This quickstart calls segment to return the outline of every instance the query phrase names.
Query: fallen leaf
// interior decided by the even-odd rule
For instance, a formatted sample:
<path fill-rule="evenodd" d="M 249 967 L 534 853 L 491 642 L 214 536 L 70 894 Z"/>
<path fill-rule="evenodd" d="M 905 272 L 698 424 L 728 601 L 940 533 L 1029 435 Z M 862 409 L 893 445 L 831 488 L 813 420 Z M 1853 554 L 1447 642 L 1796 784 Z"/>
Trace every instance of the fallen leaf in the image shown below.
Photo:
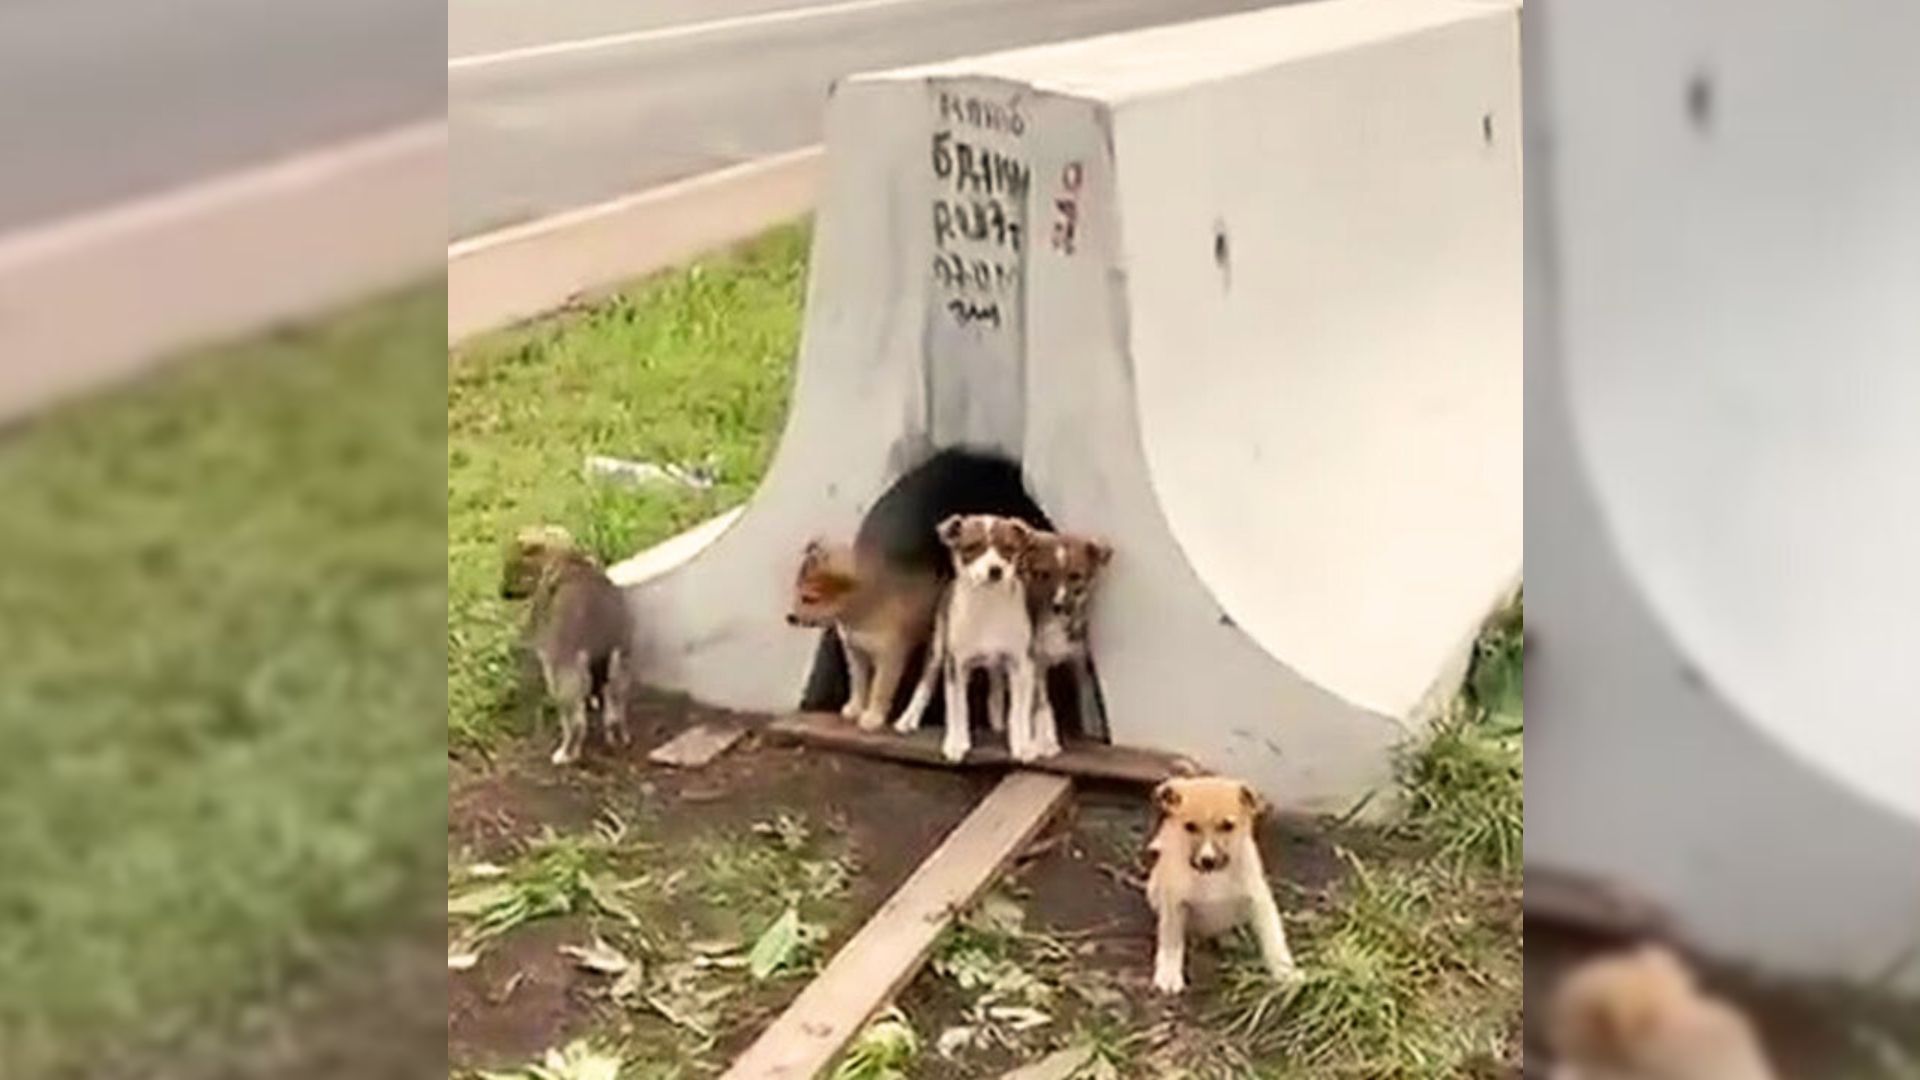
<path fill-rule="evenodd" d="M 982 899 L 976 913 L 977 925 L 1009 935 L 1017 935 L 1024 925 L 1025 911 L 1019 903 L 1001 893 L 995 892 Z"/>
<path fill-rule="evenodd" d="M 791 960 L 799 946 L 801 938 L 799 913 L 796 907 L 790 906 L 757 940 L 748 957 L 749 972 L 756 981 L 765 980 Z"/>
<path fill-rule="evenodd" d="M 641 926 L 641 918 L 622 898 L 623 886 L 605 874 L 588 874 L 582 880 L 589 897 L 600 910 L 635 927 Z"/>
<path fill-rule="evenodd" d="M 632 965 L 632 961 L 615 947 L 596 937 L 590 945 L 585 947 L 570 945 L 562 945 L 558 951 L 574 960 L 579 967 L 602 974 L 619 975 L 627 971 Z"/>
<path fill-rule="evenodd" d="M 986 1010 L 988 1017 L 996 1021 L 1007 1025 L 1015 1031 L 1024 1031 L 1051 1023 L 1051 1017 L 1041 1010 L 1024 1006 L 993 1006 Z"/>
<path fill-rule="evenodd" d="M 449 898 L 447 906 L 447 915 L 455 917 L 468 917 L 479 916 L 492 909 L 513 901 L 518 895 L 517 889 L 509 884 L 494 884 L 473 889 Z"/>
<path fill-rule="evenodd" d="M 936 1040 L 936 1051 L 942 1057 L 951 1058 L 974 1043 L 977 1035 L 977 1030 L 971 1025 L 959 1025 L 943 1030 Z"/>

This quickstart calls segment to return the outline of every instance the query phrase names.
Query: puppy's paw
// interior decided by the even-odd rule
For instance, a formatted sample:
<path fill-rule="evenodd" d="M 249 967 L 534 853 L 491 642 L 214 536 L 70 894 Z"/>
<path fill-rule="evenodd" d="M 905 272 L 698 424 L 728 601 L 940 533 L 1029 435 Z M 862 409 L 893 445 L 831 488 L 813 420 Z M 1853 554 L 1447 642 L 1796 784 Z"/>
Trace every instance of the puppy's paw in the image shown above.
<path fill-rule="evenodd" d="M 1269 969 L 1270 976 L 1277 985 L 1284 989 L 1296 988 L 1305 982 L 1305 976 L 1296 965 L 1289 963 L 1284 965 L 1273 967 Z"/>
<path fill-rule="evenodd" d="M 965 758 L 970 748 L 966 742 L 957 740 L 947 739 L 942 742 L 942 756 L 947 762 L 957 764 Z"/>
<path fill-rule="evenodd" d="M 550 761 L 553 765 L 560 766 L 571 765 L 578 760 L 579 754 L 577 750 L 563 745 L 554 750 L 550 757 Z"/>
<path fill-rule="evenodd" d="M 1062 752 L 1062 748 L 1056 738 L 1046 738 L 1035 741 L 1030 747 L 1032 758 L 1037 759 L 1056 757 Z"/>
<path fill-rule="evenodd" d="M 919 713 L 909 712 L 897 719 L 892 726 L 897 733 L 904 734 L 910 734 L 918 731 L 921 726 L 922 718 Z"/>
<path fill-rule="evenodd" d="M 863 714 L 863 707 L 861 703 L 855 700 L 849 700 L 840 711 L 842 718 L 849 721 L 858 721 Z"/>
<path fill-rule="evenodd" d="M 857 715 L 856 724 L 861 731 L 873 732 L 881 731 L 887 723 L 885 714 L 878 710 L 870 709 Z"/>
<path fill-rule="evenodd" d="M 1182 970 L 1177 967 L 1157 965 L 1153 977 L 1153 986 L 1160 994 L 1177 995 L 1184 992 L 1186 985 Z"/>

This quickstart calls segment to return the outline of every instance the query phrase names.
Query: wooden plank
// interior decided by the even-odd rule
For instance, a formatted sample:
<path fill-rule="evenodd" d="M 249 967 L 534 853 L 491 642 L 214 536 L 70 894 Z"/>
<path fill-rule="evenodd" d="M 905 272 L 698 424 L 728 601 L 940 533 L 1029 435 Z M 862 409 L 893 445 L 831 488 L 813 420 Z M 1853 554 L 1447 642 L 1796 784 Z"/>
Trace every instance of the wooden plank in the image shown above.
<path fill-rule="evenodd" d="M 703 723 L 687 729 L 667 743 L 652 750 L 648 755 L 648 760 L 657 764 L 690 769 L 704 767 L 729 749 L 747 733 L 747 727 L 737 723 Z"/>
<path fill-rule="evenodd" d="M 955 913 L 977 897 L 1015 854 L 1022 850 L 1069 798 L 1073 781 L 1062 776 L 1022 771 L 1005 777 L 841 950 L 783 1014 L 731 1065 L 722 1080 L 810 1080 L 822 1071 L 863 1025 L 912 978 Z"/>
<path fill-rule="evenodd" d="M 773 720 L 765 730 L 773 736 L 787 738 L 809 745 L 915 763 L 942 766 L 950 765 L 941 754 L 939 729 L 925 729 L 907 736 L 887 730 L 867 733 L 834 713 L 799 713 Z M 1108 780 L 1151 786 L 1171 777 L 1198 774 L 1199 768 L 1185 758 L 1149 750 L 1075 740 L 1067 743 L 1059 755 L 1018 767 L 1091 779 Z M 1003 743 L 977 743 L 958 767 L 1015 767 Z"/>

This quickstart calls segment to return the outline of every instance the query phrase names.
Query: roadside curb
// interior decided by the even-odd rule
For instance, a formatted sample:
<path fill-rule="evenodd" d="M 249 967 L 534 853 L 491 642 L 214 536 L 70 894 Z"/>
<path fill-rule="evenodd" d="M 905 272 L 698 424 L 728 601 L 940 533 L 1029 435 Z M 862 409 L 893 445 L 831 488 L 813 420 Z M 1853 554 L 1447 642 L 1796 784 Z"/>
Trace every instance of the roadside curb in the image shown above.
<path fill-rule="evenodd" d="M 744 240 L 772 226 L 804 215 L 815 206 L 823 175 L 824 149 L 813 146 L 749 162 L 454 243 L 447 248 L 449 347 L 475 335 L 538 316 L 580 297 L 678 264 L 703 252 Z"/>
<path fill-rule="evenodd" d="M 439 119 L 381 133 L 0 237 L 0 423 L 137 371 L 188 348 L 327 309 L 431 274 L 439 236 L 443 236 L 448 127 Z"/>

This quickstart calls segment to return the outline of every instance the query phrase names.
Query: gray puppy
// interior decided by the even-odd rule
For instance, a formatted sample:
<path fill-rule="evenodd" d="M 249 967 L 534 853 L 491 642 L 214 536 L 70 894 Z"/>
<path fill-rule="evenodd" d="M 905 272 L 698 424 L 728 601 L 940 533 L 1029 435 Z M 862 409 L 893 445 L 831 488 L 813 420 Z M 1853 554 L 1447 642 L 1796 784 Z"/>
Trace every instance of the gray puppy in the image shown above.
<path fill-rule="evenodd" d="M 593 712 L 599 711 L 609 743 L 627 743 L 625 718 L 633 659 L 631 618 L 622 594 L 592 557 L 580 550 L 566 530 L 551 525 L 523 529 L 508 548 L 501 591 L 504 599 L 531 599 L 527 628 L 527 639 L 540 664 L 547 692 L 560 714 L 562 739 L 550 758 L 556 766 L 578 760 Z"/>

